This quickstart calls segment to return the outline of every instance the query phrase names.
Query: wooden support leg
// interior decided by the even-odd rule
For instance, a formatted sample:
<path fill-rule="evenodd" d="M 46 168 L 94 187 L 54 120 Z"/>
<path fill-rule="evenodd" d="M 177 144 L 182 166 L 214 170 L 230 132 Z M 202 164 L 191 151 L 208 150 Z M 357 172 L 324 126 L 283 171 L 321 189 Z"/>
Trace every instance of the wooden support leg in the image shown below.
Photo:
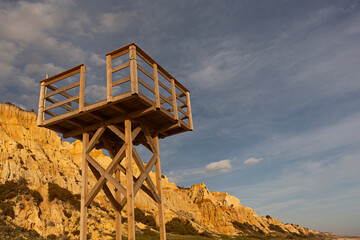
<path fill-rule="evenodd" d="M 158 158 L 155 166 L 156 178 L 156 184 L 157 190 L 160 196 L 160 201 L 158 204 L 159 227 L 160 229 L 160 240 L 166 240 L 165 218 L 164 215 L 164 204 L 162 190 L 161 170 L 160 157 L 159 146 L 159 142 L 158 135 L 156 135 L 153 139 L 153 140 L 155 143 L 156 149 L 158 154 Z"/>
<path fill-rule="evenodd" d="M 116 240 L 120 240 L 122 239 L 121 230 L 121 211 L 116 211 Z M 120 191 L 116 189 L 115 197 L 118 202 L 121 202 L 121 195 Z M 116 170 L 115 175 L 116 180 L 120 183 L 120 170 Z"/>
<path fill-rule="evenodd" d="M 132 137 L 131 120 L 127 119 L 126 121 L 125 119 L 125 133 L 126 155 L 126 165 L 127 187 L 127 205 L 128 225 L 128 240 L 135 240 L 135 229 L 134 198 L 133 177 L 132 145 Z"/>
<path fill-rule="evenodd" d="M 85 202 L 87 197 L 87 193 L 88 175 L 88 163 L 86 159 L 86 151 L 89 141 L 89 134 L 87 133 L 83 133 L 83 143 L 82 164 L 82 172 L 81 193 L 81 203 L 80 210 L 81 214 L 80 219 L 80 240 L 86 240 L 87 238 L 87 207 L 85 206 Z"/>

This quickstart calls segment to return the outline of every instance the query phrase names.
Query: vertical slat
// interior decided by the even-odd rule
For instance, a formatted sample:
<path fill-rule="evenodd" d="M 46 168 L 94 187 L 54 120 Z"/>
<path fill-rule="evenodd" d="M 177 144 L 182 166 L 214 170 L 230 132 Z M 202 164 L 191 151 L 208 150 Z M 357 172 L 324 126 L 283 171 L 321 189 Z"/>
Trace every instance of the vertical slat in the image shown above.
<path fill-rule="evenodd" d="M 107 77 L 107 102 L 111 102 L 112 100 L 112 59 L 111 55 L 107 55 L 106 58 Z"/>
<path fill-rule="evenodd" d="M 80 78 L 79 95 L 79 110 L 80 112 L 83 111 L 84 105 L 85 89 L 85 74 L 86 66 L 84 65 L 83 64 L 80 68 Z"/>
<path fill-rule="evenodd" d="M 133 45 L 132 44 L 129 48 L 130 67 L 130 72 L 131 86 L 131 90 L 132 94 L 138 94 L 138 81 L 137 68 L 136 51 L 136 47 Z"/>
<path fill-rule="evenodd" d="M 173 102 L 174 115 L 176 120 L 178 120 L 179 119 L 178 114 L 177 101 L 176 90 L 175 83 L 174 79 L 171 79 L 172 96 Z"/>
<path fill-rule="evenodd" d="M 126 155 L 126 166 L 127 188 L 127 203 L 128 225 L 128 240 L 134 240 L 135 238 L 135 226 L 134 205 L 134 198 L 133 177 L 133 167 L 132 160 L 133 162 L 132 153 L 132 143 L 131 124 L 131 120 L 127 119 L 126 121 L 125 119 L 125 133 Z"/>
<path fill-rule="evenodd" d="M 38 126 L 42 125 L 42 123 L 44 119 L 44 114 L 45 100 L 44 98 L 46 90 L 45 82 L 42 82 L 41 85 L 40 89 L 39 106 L 38 111 L 37 124 Z"/>
<path fill-rule="evenodd" d="M 88 163 L 86 159 L 86 152 L 87 146 L 89 142 L 89 134 L 87 133 L 83 133 L 83 142 L 82 163 L 82 171 L 81 192 L 81 203 L 80 210 L 81 214 L 80 219 L 80 240 L 86 240 L 87 238 L 87 207 L 85 206 L 85 202 L 87 197 L 88 171 Z"/>
<path fill-rule="evenodd" d="M 191 111 L 190 95 L 189 91 L 186 91 L 186 101 L 187 105 L 188 119 L 190 129 L 193 130 L 192 112 Z"/>
<path fill-rule="evenodd" d="M 160 95 L 159 88 L 158 71 L 157 64 L 155 63 L 153 64 L 154 80 L 155 97 L 155 107 L 159 109 L 161 107 L 160 102 Z"/>
<path fill-rule="evenodd" d="M 121 230 L 121 213 L 120 211 L 116 211 L 116 240 L 120 240 L 122 239 Z M 117 188 L 115 194 L 115 199 L 119 202 L 121 202 L 121 193 Z M 115 173 L 115 177 L 118 182 L 120 183 L 120 170 L 117 169 Z"/>
<path fill-rule="evenodd" d="M 164 215 L 164 205 L 162 188 L 161 169 L 160 156 L 159 141 L 157 133 L 156 135 L 153 139 L 154 143 L 155 141 L 156 150 L 157 148 L 158 158 L 155 166 L 156 178 L 156 184 L 157 190 L 160 196 L 160 202 L 158 205 L 159 226 L 160 230 L 160 240 L 166 240 L 165 218 Z"/>

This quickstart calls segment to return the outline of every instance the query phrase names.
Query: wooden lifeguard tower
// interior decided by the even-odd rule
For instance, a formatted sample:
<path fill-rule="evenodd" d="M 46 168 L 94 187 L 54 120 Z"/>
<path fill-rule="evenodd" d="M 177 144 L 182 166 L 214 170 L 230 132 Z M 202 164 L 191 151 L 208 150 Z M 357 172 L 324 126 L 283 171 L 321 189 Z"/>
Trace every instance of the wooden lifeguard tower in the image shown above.
<path fill-rule="evenodd" d="M 80 65 L 56 75 L 40 81 L 41 85 L 37 125 L 62 133 L 64 138 L 72 137 L 83 141 L 82 168 L 81 198 L 80 239 L 85 240 L 87 233 L 87 207 L 102 189 L 116 213 L 116 240 L 121 239 L 121 212 L 127 203 L 128 239 L 135 239 L 134 198 L 140 188 L 151 197 L 158 205 L 158 211 L 160 234 L 160 239 L 166 239 L 163 196 L 162 191 L 159 145 L 159 139 L 184 132 L 193 130 L 189 91 L 171 75 L 135 44 L 132 43 L 106 54 L 106 73 L 107 86 L 105 99 L 91 104 L 85 103 L 85 64 Z M 112 160 L 106 170 L 94 159 L 89 154 L 94 148 L 107 150 Z M 145 166 L 135 147 L 140 144 L 147 148 L 153 155 Z M 88 167 L 98 180 L 92 189 L 88 192 Z M 156 184 L 149 178 L 149 172 L 155 165 Z M 138 177 L 133 175 L 133 160 L 141 173 Z M 126 175 L 126 187 L 119 181 L 121 173 Z M 108 183 L 112 184 L 115 190 L 109 187 Z"/>

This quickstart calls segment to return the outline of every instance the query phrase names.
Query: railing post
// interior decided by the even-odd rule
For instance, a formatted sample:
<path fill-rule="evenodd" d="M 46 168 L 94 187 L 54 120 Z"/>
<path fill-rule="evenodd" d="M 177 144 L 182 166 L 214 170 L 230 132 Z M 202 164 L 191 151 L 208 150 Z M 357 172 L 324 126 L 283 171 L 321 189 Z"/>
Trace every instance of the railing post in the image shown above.
<path fill-rule="evenodd" d="M 132 94 L 138 94 L 138 81 L 137 68 L 136 51 L 136 47 L 133 45 L 132 44 L 129 48 L 130 67 L 130 72 L 131 86 L 131 90 Z"/>
<path fill-rule="evenodd" d="M 176 92 L 175 81 L 174 79 L 171 79 L 172 96 L 173 100 L 173 106 L 175 119 L 177 120 L 179 119 L 178 115 L 177 100 Z"/>
<path fill-rule="evenodd" d="M 157 64 L 155 63 L 153 64 L 154 78 L 154 82 L 155 98 L 155 107 L 159 109 L 160 109 L 161 105 L 160 104 L 160 97 L 159 88 L 158 71 Z"/>
<path fill-rule="evenodd" d="M 80 78 L 79 95 L 79 112 L 82 112 L 84 107 L 85 88 L 85 74 L 86 66 L 84 65 L 83 64 L 80 68 Z"/>
<path fill-rule="evenodd" d="M 46 89 L 45 82 L 42 82 L 41 84 L 40 93 L 39 104 L 38 111 L 37 124 L 38 126 L 42 125 L 42 123 L 44 119 L 44 115 L 45 99 L 45 95 Z"/>
<path fill-rule="evenodd" d="M 107 102 L 111 102 L 112 100 L 112 57 L 111 55 L 107 55 L 106 58 L 107 77 Z"/>
<path fill-rule="evenodd" d="M 87 191 L 88 185 L 87 187 L 88 181 L 88 163 L 86 159 L 86 150 L 88 146 L 89 140 L 89 134 L 87 133 L 83 133 L 83 141 L 82 162 L 82 171 L 81 192 L 81 196 L 80 217 L 80 240 L 86 240 L 87 238 L 86 229 L 87 231 L 87 208 L 85 204 L 87 196 Z"/>
<path fill-rule="evenodd" d="M 186 101 L 187 105 L 188 119 L 190 129 L 193 130 L 192 112 L 191 111 L 190 96 L 190 95 L 189 91 L 186 91 Z"/>

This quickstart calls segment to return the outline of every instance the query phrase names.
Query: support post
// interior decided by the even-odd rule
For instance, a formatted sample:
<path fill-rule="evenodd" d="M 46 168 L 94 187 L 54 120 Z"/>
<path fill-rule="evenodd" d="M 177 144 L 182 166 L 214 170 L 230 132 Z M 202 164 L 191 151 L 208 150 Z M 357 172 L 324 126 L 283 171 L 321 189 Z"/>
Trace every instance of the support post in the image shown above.
<path fill-rule="evenodd" d="M 179 120 L 178 114 L 177 101 L 176 91 L 175 80 L 173 79 L 171 79 L 172 96 L 173 102 L 174 116 L 176 120 Z"/>
<path fill-rule="evenodd" d="M 132 94 L 138 94 L 138 81 L 137 68 L 136 51 L 136 47 L 133 45 L 132 44 L 129 48 L 130 67 L 130 72 L 131 86 L 131 90 Z"/>
<path fill-rule="evenodd" d="M 161 105 L 160 104 L 160 95 L 159 88 L 158 71 L 157 65 L 155 62 L 153 65 L 154 78 L 154 82 L 155 98 L 155 107 L 158 109 L 160 109 Z"/>
<path fill-rule="evenodd" d="M 107 102 L 111 102 L 112 98 L 112 57 L 111 55 L 107 55 L 106 57 L 106 61 L 107 77 Z"/>
<path fill-rule="evenodd" d="M 82 65 L 80 68 L 80 78 L 79 95 L 79 111 L 82 112 L 84 107 L 85 88 L 85 69 L 86 69 L 85 65 Z M 71 104 L 71 102 L 69 103 Z M 71 105 L 69 106 L 71 107 Z"/>
<path fill-rule="evenodd" d="M 191 108 L 190 99 L 190 95 L 189 91 L 186 91 L 186 102 L 187 106 L 188 120 L 190 129 L 193 130 L 193 124 L 192 115 Z"/>
<path fill-rule="evenodd" d="M 81 192 L 81 203 L 80 210 L 81 214 L 80 219 L 80 240 L 86 240 L 87 238 L 87 208 L 85 204 L 85 203 L 87 196 L 88 173 L 88 163 L 86 159 L 86 151 L 89 141 L 89 134 L 87 133 L 83 133 L 83 141 L 82 162 L 82 171 Z"/>
<path fill-rule="evenodd" d="M 44 117 L 44 112 L 45 102 L 45 98 L 44 100 L 46 89 L 45 82 L 42 82 L 41 84 L 40 93 L 39 104 L 38 113 L 37 124 L 38 126 L 42 125 L 42 124 Z"/>
<path fill-rule="evenodd" d="M 165 218 L 164 215 L 164 205 L 162 189 L 161 169 L 159 145 L 159 140 L 158 135 L 157 133 L 153 140 L 155 143 L 158 158 L 156 162 L 155 168 L 156 176 L 156 184 L 157 190 L 160 196 L 160 201 L 158 204 L 159 227 L 160 229 L 160 240 L 166 240 Z"/>
<path fill-rule="evenodd" d="M 116 240 L 120 240 L 122 239 L 121 230 L 121 211 L 116 211 L 115 216 L 116 214 Z M 121 193 L 117 188 L 115 194 L 115 199 L 119 202 L 121 202 Z M 116 170 L 115 175 L 116 180 L 120 183 L 120 170 Z"/>
<path fill-rule="evenodd" d="M 132 137 L 131 120 L 127 119 L 125 121 L 125 130 L 126 158 L 126 165 L 127 187 L 127 204 L 128 226 L 128 240 L 135 240 L 135 224 L 134 203 L 134 195 L 133 174 L 133 165 L 132 150 L 133 146 L 132 141 Z"/>

